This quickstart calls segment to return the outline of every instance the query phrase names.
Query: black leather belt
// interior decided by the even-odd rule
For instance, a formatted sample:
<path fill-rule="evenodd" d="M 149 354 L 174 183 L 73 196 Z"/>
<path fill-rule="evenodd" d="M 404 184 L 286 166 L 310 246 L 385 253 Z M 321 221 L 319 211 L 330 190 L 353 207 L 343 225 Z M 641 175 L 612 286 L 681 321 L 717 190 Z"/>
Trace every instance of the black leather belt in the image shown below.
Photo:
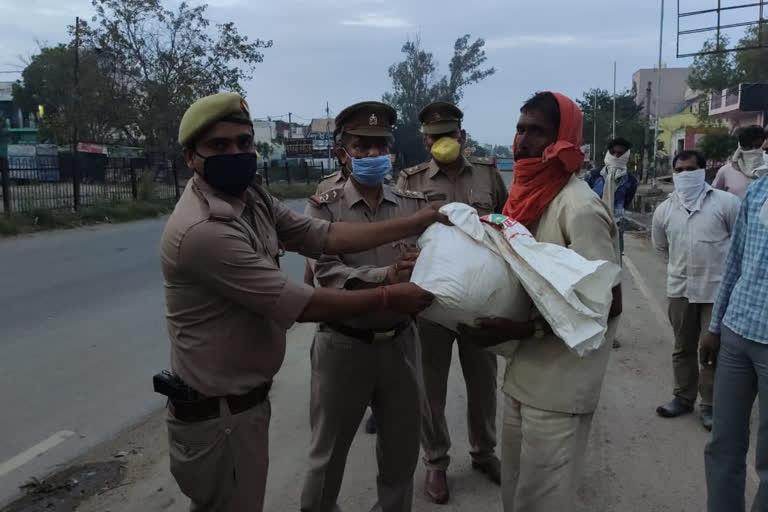
<path fill-rule="evenodd" d="M 365 343 L 371 344 L 377 341 L 383 341 L 395 338 L 410 326 L 411 322 L 404 322 L 390 329 L 379 330 L 359 329 L 337 324 L 326 324 L 328 328 L 349 337 L 357 339 Z"/>
<path fill-rule="evenodd" d="M 207 397 L 200 400 L 185 402 L 171 400 L 169 403 L 169 408 L 174 417 L 182 421 L 189 422 L 198 422 L 220 417 L 220 398 L 226 398 L 231 415 L 240 413 L 252 408 L 266 400 L 270 391 L 272 383 L 270 382 L 243 395 L 232 395 L 224 397 Z"/>

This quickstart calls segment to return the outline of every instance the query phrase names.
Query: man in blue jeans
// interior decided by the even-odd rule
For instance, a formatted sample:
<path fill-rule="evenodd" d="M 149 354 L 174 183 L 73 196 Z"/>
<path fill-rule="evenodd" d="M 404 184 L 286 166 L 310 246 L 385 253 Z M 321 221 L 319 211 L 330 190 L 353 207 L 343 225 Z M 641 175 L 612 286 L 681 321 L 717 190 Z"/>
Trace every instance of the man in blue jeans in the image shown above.
<path fill-rule="evenodd" d="M 744 198 L 731 240 L 731 246 L 726 260 L 723 280 L 713 310 L 709 334 L 702 344 L 700 351 L 701 364 L 718 366 L 715 375 L 712 437 L 705 450 L 705 462 L 709 512 L 745 512 L 746 458 L 749 446 L 749 423 L 754 400 L 758 396 L 760 413 L 755 466 L 759 479 L 758 493 L 752 506 L 752 512 L 768 512 L 768 205 L 768 176 L 763 176 L 750 186 Z"/>

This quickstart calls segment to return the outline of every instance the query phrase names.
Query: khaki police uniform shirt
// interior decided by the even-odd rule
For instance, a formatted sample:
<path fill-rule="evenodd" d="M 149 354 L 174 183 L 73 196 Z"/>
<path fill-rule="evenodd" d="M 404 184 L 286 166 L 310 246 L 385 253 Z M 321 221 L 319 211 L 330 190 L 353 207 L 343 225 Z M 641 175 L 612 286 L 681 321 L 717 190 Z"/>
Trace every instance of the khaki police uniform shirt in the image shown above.
<path fill-rule="evenodd" d="M 330 190 L 338 187 L 342 185 L 347 179 L 347 175 L 339 170 L 325 177 L 318 183 L 315 194 L 317 196 L 324 194 Z"/>
<path fill-rule="evenodd" d="M 310 200 L 307 209 L 308 214 L 318 219 L 330 222 L 354 222 L 371 223 L 411 215 L 423 207 L 425 203 L 423 195 L 413 192 L 396 190 L 388 185 L 383 185 L 376 210 L 372 211 L 351 179 L 343 185 Z M 358 253 L 341 255 L 322 255 L 315 263 L 315 278 L 319 285 L 326 288 L 355 289 L 375 288 L 387 283 L 387 268 L 395 263 L 400 251 L 398 245 L 403 244 L 417 245 L 417 237 L 409 237 L 396 242 L 383 245 L 374 249 Z M 388 330 L 409 320 L 410 316 L 387 311 L 366 314 L 341 322 L 348 327 L 360 329 Z"/>
<path fill-rule="evenodd" d="M 534 337 L 521 341 L 517 349 L 508 360 L 503 388 L 505 392 L 524 404 L 543 410 L 575 414 L 592 413 L 596 409 L 618 319 L 614 318 L 608 321 L 609 326 L 605 341 L 599 349 L 582 358 L 569 350 L 564 342 L 551 333 L 540 340 Z M 560 193 L 555 197 L 537 222 L 532 227 L 531 231 L 537 241 L 556 244 L 570 248 L 588 260 L 605 260 L 618 264 L 618 231 L 611 212 L 586 183 L 573 176 Z"/>
<path fill-rule="evenodd" d="M 271 381 L 284 359 L 286 331 L 302 313 L 313 293 L 312 287 L 290 281 L 280 269 L 278 259 L 283 248 L 316 257 L 325 250 L 330 223 L 296 213 L 261 189 L 248 188 L 246 201 L 218 194 L 196 174 L 189 182 L 166 226 L 161 240 L 161 254 L 167 306 L 167 323 L 171 344 L 171 362 L 173 370 L 191 387 L 208 396 L 240 395 Z"/>
<path fill-rule="evenodd" d="M 468 158 L 462 157 L 464 166 L 454 179 L 445 174 L 434 159 L 416 166 L 402 170 L 397 183 L 397 188 L 404 190 L 411 190 L 423 193 L 428 201 L 445 203 L 458 202 L 464 203 L 474 207 L 478 212 L 480 216 L 501 212 L 508 196 L 508 192 L 500 174 L 490 159 L 472 157 Z"/>

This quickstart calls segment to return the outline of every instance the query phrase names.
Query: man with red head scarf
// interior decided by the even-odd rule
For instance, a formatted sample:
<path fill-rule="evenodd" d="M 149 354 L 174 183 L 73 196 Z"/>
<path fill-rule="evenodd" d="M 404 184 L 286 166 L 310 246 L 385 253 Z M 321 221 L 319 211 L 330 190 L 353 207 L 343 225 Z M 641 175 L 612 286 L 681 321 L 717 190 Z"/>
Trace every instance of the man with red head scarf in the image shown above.
<path fill-rule="evenodd" d="M 505 512 L 543 512 L 573 510 L 590 426 L 596 408 L 620 309 L 620 288 L 615 286 L 607 339 L 599 349 L 580 357 L 555 336 L 535 309 L 528 322 L 515 322 L 504 319 L 480 319 L 475 326 L 461 326 L 460 330 L 477 344 L 486 347 L 510 340 L 520 340 L 517 349 L 508 361 L 504 385 L 505 404 L 502 440 L 502 493 Z M 514 143 L 515 173 L 504 214 L 524 224 L 539 242 L 553 243 L 570 248 L 588 260 L 605 260 L 618 263 L 618 231 L 611 212 L 587 184 L 576 176 L 584 158 L 581 151 L 582 113 L 573 101 L 559 93 L 543 92 L 533 96 L 522 107 Z"/>

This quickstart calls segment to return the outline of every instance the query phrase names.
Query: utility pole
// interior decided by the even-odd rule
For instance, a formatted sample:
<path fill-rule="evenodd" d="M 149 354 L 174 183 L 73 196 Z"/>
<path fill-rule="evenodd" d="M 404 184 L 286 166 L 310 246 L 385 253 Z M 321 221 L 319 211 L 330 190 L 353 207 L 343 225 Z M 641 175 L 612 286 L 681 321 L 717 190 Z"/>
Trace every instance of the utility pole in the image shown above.
<path fill-rule="evenodd" d="M 80 181 L 79 170 L 78 153 L 77 149 L 79 136 L 78 130 L 80 110 L 79 68 L 79 48 L 80 44 L 79 17 L 76 17 L 75 30 L 74 65 L 74 97 L 73 120 L 72 166 L 73 188 L 73 208 L 78 211 L 80 204 Z"/>
<path fill-rule="evenodd" d="M 657 161 L 656 156 L 658 148 L 658 137 L 660 117 L 660 108 L 662 92 L 662 63 L 663 41 L 664 11 L 664 0 L 661 0 L 660 26 L 659 37 L 659 43 L 658 66 L 656 90 L 655 121 L 654 131 L 653 150 L 652 159 L 653 157 L 653 182 L 655 185 L 655 179 L 657 175 Z"/>
<path fill-rule="evenodd" d="M 290 112 L 288 113 L 289 121 L 289 138 L 293 138 L 292 121 L 292 113 Z"/>
<path fill-rule="evenodd" d="M 331 152 L 332 144 L 330 136 L 330 122 L 329 105 L 326 101 L 326 138 L 328 158 L 328 169 L 329 173 L 332 172 L 331 161 Z"/>
<path fill-rule="evenodd" d="M 597 88 L 594 95 L 593 121 L 593 140 L 592 157 L 595 164 L 597 163 L 597 102 Z"/>
<path fill-rule="evenodd" d="M 617 72 L 616 61 L 614 61 L 613 72 L 614 70 L 613 79 L 613 106 L 612 127 L 612 138 L 616 138 L 616 80 Z"/>
<path fill-rule="evenodd" d="M 645 181 L 647 184 L 648 176 L 648 139 L 648 132 L 650 125 L 650 109 L 652 86 L 652 82 L 649 80 L 646 89 L 645 122 L 643 144 L 643 153 L 641 163 Z"/>

